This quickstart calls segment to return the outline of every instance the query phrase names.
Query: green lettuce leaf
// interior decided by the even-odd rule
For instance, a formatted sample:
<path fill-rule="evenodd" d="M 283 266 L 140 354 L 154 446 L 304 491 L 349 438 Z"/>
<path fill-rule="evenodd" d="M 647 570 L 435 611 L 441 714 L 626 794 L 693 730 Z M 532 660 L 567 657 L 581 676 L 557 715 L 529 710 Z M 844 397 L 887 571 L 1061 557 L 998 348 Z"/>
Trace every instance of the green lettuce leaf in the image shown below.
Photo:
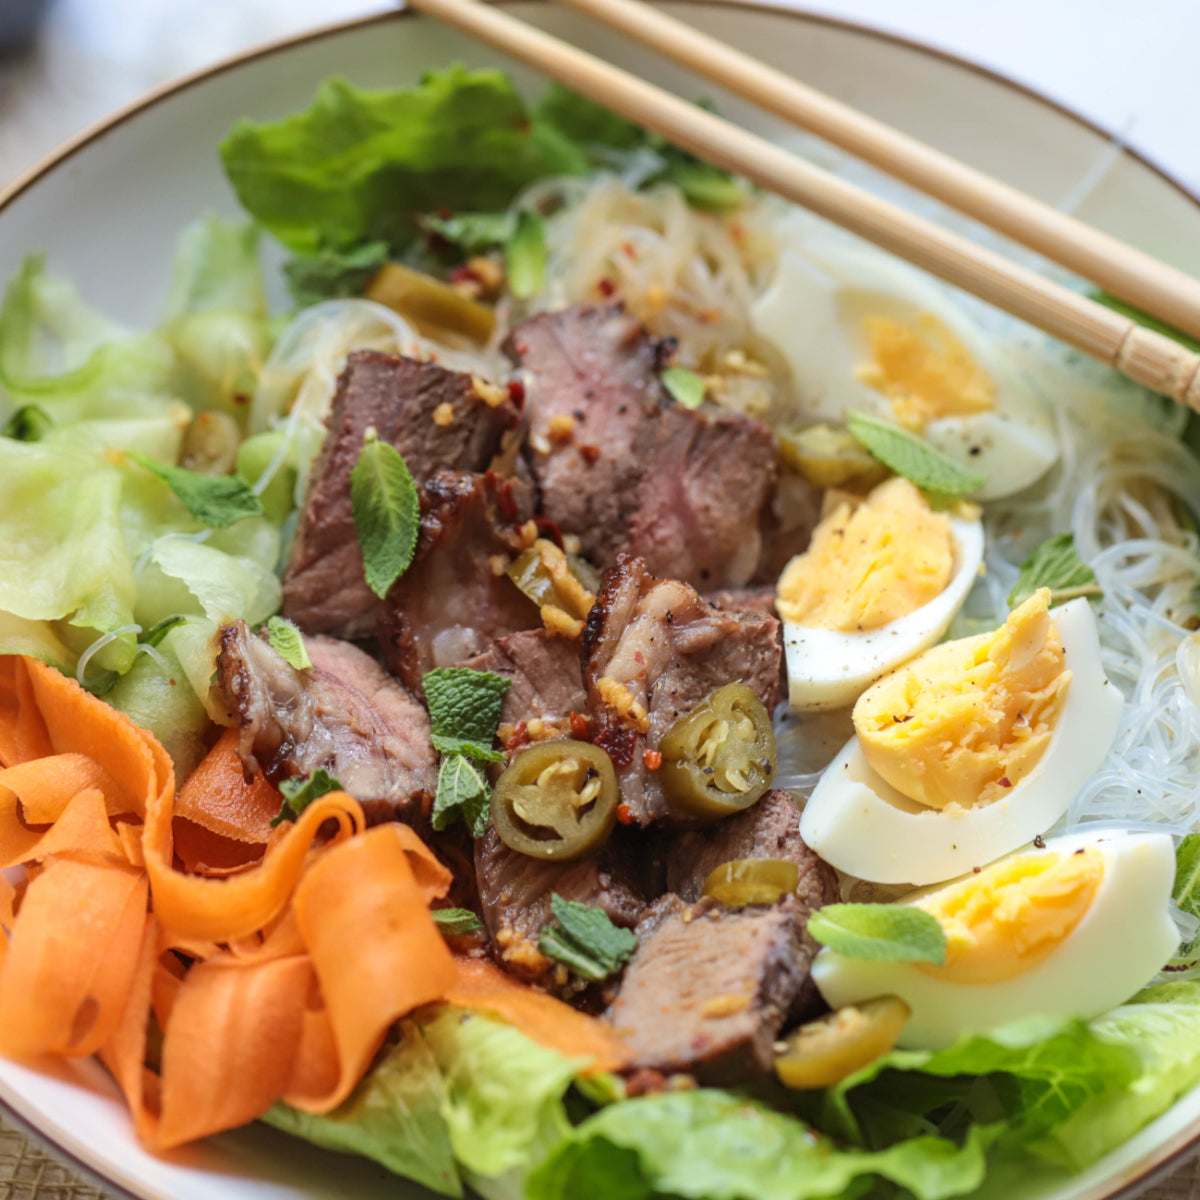
<path fill-rule="evenodd" d="M 303 308 L 327 299 L 361 296 L 372 278 L 389 258 L 389 248 L 386 242 L 374 241 L 346 250 L 327 247 L 315 254 L 293 256 L 283 267 L 290 294 L 297 306 Z"/>
<path fill-rule="evenodd" d="M 310 109 L 271 124 L 238 123 L 219 147 L 225 170 L 242 204 L 255 220 L 288 248 L 303 254 L 316 254 L 325 247 L 348 248 L 364 242 L 383 241 L 396 252 L 410 243 L 418 232 L 417 214 L 442 210 L 495 211 L 505 209 L 523 187 L 545 176 L 586 171 L 587 163 L 575 146 L 530 118 L 522 99 L 503 71 L 473 71 L 459 65 L 429 73 L 417 87 L 365 92 L 336 77 L 323 82 Z"/>
<path fill-rule="evenodd" d="M 874 1176 L 907 1188 L 919 1200 L 939 1200 L 972 1192 L 984 1178 L 986 1149 L 996 1131 L 976 1126 L 960 1146 L 944 1138 L 920 1137 L 881 1151 L 841 1150 L 828 1140 L 818 1138 L 800 1121 L 723 1091 L 705 1089 L 691 1092 L 666 1093 L 610 1105 L 577 1126 L 529 1178 L 529 1200 L 751 1200 L 816 1200 L 860 1193 Z"/>
<path fill-rule="evenodd" d="M 344 1103 L 327 1115 L 308 1114 L 278 1102 L 262 1118 L 267 1123 L 325 1148 L 360 1155 L 377 1161 L 395 1173 L 415 1180 L 441 1194 L 458 1197 L 464 1194 L 454 1158 L 449 1129 L 442 1113 L 446 1100 L 446 1088 L 437 1060 L 421 1027 L 410 1020 L 401 1024 L 401 1042 L 383 1057 Z"/>

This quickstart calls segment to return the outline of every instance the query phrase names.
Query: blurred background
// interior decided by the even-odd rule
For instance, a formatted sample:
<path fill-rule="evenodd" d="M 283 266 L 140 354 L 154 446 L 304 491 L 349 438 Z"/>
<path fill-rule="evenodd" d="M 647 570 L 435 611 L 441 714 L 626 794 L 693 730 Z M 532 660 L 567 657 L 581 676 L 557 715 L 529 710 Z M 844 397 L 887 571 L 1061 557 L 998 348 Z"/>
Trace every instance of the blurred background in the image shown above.
<path fill-rule="evenodd" d="M 961 55 L 1017 79 L 1074 108 L 1138 148 L 1184 182 L 1200 190 L 1200 142 L 1195 135 L 1195 113 L 1200 110 L 1200 79 L 1190 59 L 1200 39 L 1200 0 L 993 0 L 989 3 L 952 0 L 795 0 L 792 6 L 881 27 Z M 255 44 L 325 24 L 395 7 L 389 0 L 0 0 L 0 188 L 72 135 L 161 82 Z"/>

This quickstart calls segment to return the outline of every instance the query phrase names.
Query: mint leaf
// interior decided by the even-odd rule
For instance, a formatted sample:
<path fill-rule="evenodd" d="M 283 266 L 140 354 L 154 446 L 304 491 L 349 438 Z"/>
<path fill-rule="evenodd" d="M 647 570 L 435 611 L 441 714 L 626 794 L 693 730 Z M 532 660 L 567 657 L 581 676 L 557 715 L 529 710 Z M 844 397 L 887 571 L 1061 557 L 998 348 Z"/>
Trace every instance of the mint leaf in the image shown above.
<path fill-rule="evenodd" d="M 547 254 L 543 222 L 537 214 L 527 209 L 522 209 L 518 214 L 516 227 L 505 247 L 509 290 L 519 299 L 529 299 L 539 294 L 544 286 Z"/>
<path fill-rule="evenodd" d="M 516 219 L 510 211 L 481 213 L 469 212 L 456 213 L 449 216 L 427 215 L 420 219 L 422 226 L 458 248 L 465 255 L 473 255 L 497 247 L 504 246 L 513 235 L 516 228 Z"/>
<path fill-rule="evenodd" d="M 697 409 L 703 404 L 705 397 L 705 383 L 701 376 L 685 368 L 671 367 L 662 372 L 661 381 L 673 398 L 688 409 Z"/>
<path fill-rule="evenodd" d="M 445 830 L 460 816 L 475 838 L 482 837 L 487 831 L 490 807 L 490 788 L 480 769 L 463 754 L 452 753 L 444 756 L 440 766 L 432 816 L 434 830 Z"/>
<path fill-rule="evenodd" d="M 193 516 L 211 528 L 225 528 L 248 517 L 265 515 L 260 502 L 239 476 L 214 476 L 167 464 L 139 451 L 129 451 L 130 457 L 145 469 L 162 479 Z"/>
<path fill-rule="evenodd" d="M 187 623 L 187 617 L 178 614 L 164 618 L 153 625 L 141 639 L 141 644 L 156 648 L 164 641 L 168 634 L 178 627 Z"/>
<path fill-rule="evenodd" d="M 313 665 L 306 650 L 300 630 L 290 621 L 273 615 L 267 622 L 268 641 L 271 646 L 290 666 L 297 670 L 311 669 Z"/>
<path fill-rule="evenodd" d="M 440 931 L 446 936 L 458 936 L 474 932 L 482 927 L 482 923 L 475 913 L 463 908 L 447 908 L 433 911 L 432 916 Z"/>
<path fill-rule="evenodd" d="M 630 930 L 615 926 L 602 909 L 565 899 L 554 892 L 551 902 L 553 916 L 560 924 L 556 927 L 548 926 L 543 929 L 537 945 L 541 953 L 566 965 L 583 979 L 598 983 L 614 974 L 629 960 L 638 944 L 637 936 Z"/>
<path fill-rule="evenodd" d="M 283 797 L 280 813 L 270 822 L 274 828 L 284 820 L 295 820 L 313 800 L 331 792 L 343 790 L 340 782 L 323 767 L 318 767 L 307 776 L 285 779 L 277 787 Z"/>
<path fill-rule="evenodd" d="M 937 919 L 920 908 L 908 905 L 884 904 L 829 904 L 814 912 L 808 920 L 808 932 L 818 941 L 845 957 L 873 961 L 945 963 L 946 935 Z"/>
<path fill-rule="evenodd" d="M 492 749 L 504 698 L 511 685 L 511 680 L 497 674 L 462 668 L 440 668 L 425 674 L 423 682 L 435 747 L 444 754 L 461 754 L 487 761 L 503 761 L 505 755 Z"/>
<path fill-rule="evenodd" d="M 1097 585 L 1094 571 L 1079 559 L 1071 533 L 1063 533 L 1049 539 L 1038 546 L 1022 565 L 1017 583 L 1008 597 L 1010 607 L 1016 608 L 1043 586 L 1051 589 L 1051 603 L 1058 604 L 1080 596 L 1097 597 L 1102 596 L 1102 589 Z"/>
<path fill-rule="evenodd" d="M 28 405 L 18 408 L 0 430 L 0 435 L 17 441 L 28 442 L 40 441 L 55 423 L 51 417 L 42 409 L 34 405 Z"/>
<path fill-rule="evenodd" d="M 913 434 L 891 423 L 863 413 L 848 412 L 847 426 L 852 435 L 876 458 L 897 474 L 903 476 L 922 489 L 947 496 L 963 495 L 979 489 L 986 481 L 986 477 L 966 469 Z"/>
<path fill-rule="evenodd" d="M 1174 902 L 1180 910 L 1200 919 L 1200 833 L 1190 833 L 1183 838 L 1176 850 L 1176 873 L 1173 895 Z M 1188 956 L 1195 949 L 1196 943 L 1194 939 L 1178 951 L 1178 957 Z"/>
<path fill-rule="evenodd" d="M 289 291 L 297 307 L 307 307 L 327 299 L 362 296 L 372 278 L 389 258 L 389 247 L 385 241 L 368 241 L 348 250 L 326 247 L 311 255 L 297 255 L 285 263 L 283 268 Z"/>
<path fill-rule="evenodd" d="M 419 529 L 419 499 L 415 483 L 400 453 L 391 445 L 378 439 L 375 428 L 369 427 L 357 462 L 351 473 L 351 496 L 354 522 L 363 557 L 366 583 L 378 597 L 383 598 L 412 561 Z"/>

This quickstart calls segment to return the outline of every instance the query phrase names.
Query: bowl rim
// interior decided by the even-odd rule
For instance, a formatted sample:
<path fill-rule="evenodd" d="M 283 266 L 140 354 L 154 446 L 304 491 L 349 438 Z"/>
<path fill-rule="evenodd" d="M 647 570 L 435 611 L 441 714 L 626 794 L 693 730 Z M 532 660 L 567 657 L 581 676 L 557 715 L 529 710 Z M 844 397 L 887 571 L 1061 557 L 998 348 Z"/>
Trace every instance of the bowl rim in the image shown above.
<path fill-rule="evenodd" d="M 44 177 L 125 122 L 196 85 L 253 62 L 330 37 L 375 25 L 422 15 L 407 6 L 341 20 L 264 42 L 162 83 L 91 124 L 30 165 L 0 191 L 0 215 Z M 896 46 L 964 70 L 1025 97 L 1065 117 L 1088 132 L 1118 145 L 1121 153 L 1159 178 L 1200 209 L 1200 187 L 1193 188 L 1169 169 L 1102 124 L 1036 88 L 970 58 L 916 38 L 854 20 L 817 12 L 786 0 L 686 0 L 705 8 L 745 10 L 788 18 Z M 1076 1195 L 1075 1200 L 1133 1200 L 1200 1149 L 1200 1122 L 1199 1118 L 1144 1155 L 1113 1191 L 1108 1189 L 1115 1180 L 1103 1181 Z M 137 1196 L 57 1142 L 0 1098 L 0 1111 L 8 1124 L 30 1141 L 41 1146 L 81 1177 L 125 1200 L 138 1200 Z M 505 6 L 519 0 L 489 0 Z"/>

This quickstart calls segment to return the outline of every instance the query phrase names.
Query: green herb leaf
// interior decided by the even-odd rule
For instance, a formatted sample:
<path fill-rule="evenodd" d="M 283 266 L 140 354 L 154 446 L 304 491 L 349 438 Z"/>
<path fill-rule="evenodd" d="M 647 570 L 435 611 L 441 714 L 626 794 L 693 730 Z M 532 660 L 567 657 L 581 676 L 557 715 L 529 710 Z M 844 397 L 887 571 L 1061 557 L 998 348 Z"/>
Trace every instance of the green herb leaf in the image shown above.
<path fill-rule="evenodd" d="M 1043 586 L 1051 590 L 1051 602 L 1057 604 L 1080 596 L 1097 597 L 1102 596 L 1102 589 L 1097 585 L 1094 571 L 1079 559 L 1071 533 L 1063 533 L 1049 539 L 1038 546 L 1022 565 L 1017 583 L 1008 597 L 1010 607 L 1016 608 Z"/>
<path fill-rule="evenodd" d="M 601 981 L 616 973 L 631 957 L 638 944 L 637 936 L 630 930 L 615 926 L 602 909 L 565 899 L 554 892 L 551 902 L 553 916 L 559 923 L 558 927 L 545 926 L 539 939 L 538 948 L 545 955 L 565 964 L 580 977 L 593 982 Z"/>
<path fill-rule="evenodd" d="M 376 240 L 363 243 L 350 249 L 324 247 L 315 254 L 295 256 L 285 263 L 283 268 L 289 291 L 298 307 L 307 307 L 327 299 L 362 296 L 370 281 L 388 259 L 389 247 L 386 242 Z"/>
<path fill-rule="evenodd" d="M 421 226 L 455 246 L 465 255 L 474 255 L 490 249 L 504 246 L 513 235 L 516 228 L 516 218 L 511 211 L 481 213 L 469 212 L 456 213 L 448 217 L 425 215 L 420 218 Z"/>
<path fill-rule="evenodd" d="M 847 426 L 852 435 L 875 457 L 890 469 L 925 490 L 947 496 L 963 495 L 981 488 L 987 477 L 966 469 L 913 434 L 893 424 L 863 413 L 851 412 L 847 414 Z"/>
<path fill-rule="evenodd" d="M 432 911 L 432 916 L 440 931 L 446 936 L 458 936 L 474 932 L 482 927 L 482 923 L 475 913 L 463 908 L 447 908 Z"/>
<path fill-rule="evenodd" d="M 178 614 L 164 618 L 153 625 L 141 639 L 141 644 L 156 648 L 162 643 L 170 632 L 187 623 L 187 617 Z"/>
<path fill-rule="evenodd" d="M 522 209 L 518 214 L 516 227 L 505 248 L 509 289 L 516 298 L 529 299 L 539 294 L 544 288 L 547 253 L 543 221 L 537 214 L 527 209 Z"/>
<path fill-rule="evenodd" d="M 684 160 L 682 151 L 674 151 L 680 157 L 675 161 L 669 161 L 666 169 L 660 177 L 661 181 L 673 184 L 679 188 L 690 205 L 694 208 L 719 214 L 734 211 L 745 202 L 746 192 L 733 176 L 723 169 L 690 156 Z"/>
<path fill-rule="evenodd" d="M 342 784 L 323 767 L 319 767 L 306 776 L 283 780 L 277 787 L 284 799 L 280 812 L 270 823 L 273 828 L 285 820 L 295 820 L 312 801 L 330 792 L 342 790 Z"/>
<path fill-rule="evenodd" d="M 140 451 L 130 451 L 130 457 L 145 469 L 162 479 L 193 516 L 210 528 L 225 528 L 248 517 L 265 515 L 260 502 L 239 476 L 213 476 L 164 463 Z"/>
<path fill-rule="evenodd" d="M 944 963 L 946 950 L 945 933 L 935 917 L 919 908 L 908 905 L 884 904 L 830 904 L 810 915 L 807 931 L 818 941 L 845 957 L 873 961 Z"/>
<path fill-rule="evenodd" d="M 679 367 L 671 367 L 661 372 L 661 381 L 673 398 L 688 409 L 697 409 L 703 404 L 705 397 L 705 384 L 703 378 L 695 372 Z"/>
<path fill-rule="evenodd" d="M 292 622 L 280 617 L 273 616 L 267 620 L 268 641 L 271 646 L 290 666 L 297 670 L 307 670 L 312 668 L 312 663 L 307 652 L 300 630 Z"/>
<path fill-rule="evenodd" d="M 40 441 L 55 423 L 51 417 L 41 408 L 35 405 L 25 405 L 15 411 L 0 431 L 0 435 L 17 441 L 28 442 Z"/>
<path fill-rule="evenodd" d="M 434 747 L 444 754 L 460 754 L 483 761 L 504 761 L 504 754 L 492 749 L 503 701 L 512 681 L 500 675 L 463 668 L 441 668 L 425 674 L 423 684 L 430 715 Z"/>
<path fill-rule="evenodd" d="M 362 551 L 366 583 L 382 599 L 411 563 L 419 529 L 419 500 L 416 485 L 400 453 L 392 445 L 379 440 L 373 427 L 368 429 L 359 458 L 351 473 L 351 499 L 356 532 Z"/>
<path fill-rule="evenodd" d="M 490 806 L 490 788 L 481 770 L 464 755 L 450 752 L 442 757 L 432 815 L 433 828 L 440 831 L 448 828 L 460 815 L 475 838 L 482 837 L 487 831 Z"/>
<path fill-rule="evenodd" d="M 1200 919 L 1200 833 L 1190 833 L 1183 838 L 1176 851 L 1176 873 L 1173 894 L 1174 902 L 1182 911 Z M 1196 938 L 1178 950 L 1179 957 L 1190 955 L 1196 946 Z"/>

